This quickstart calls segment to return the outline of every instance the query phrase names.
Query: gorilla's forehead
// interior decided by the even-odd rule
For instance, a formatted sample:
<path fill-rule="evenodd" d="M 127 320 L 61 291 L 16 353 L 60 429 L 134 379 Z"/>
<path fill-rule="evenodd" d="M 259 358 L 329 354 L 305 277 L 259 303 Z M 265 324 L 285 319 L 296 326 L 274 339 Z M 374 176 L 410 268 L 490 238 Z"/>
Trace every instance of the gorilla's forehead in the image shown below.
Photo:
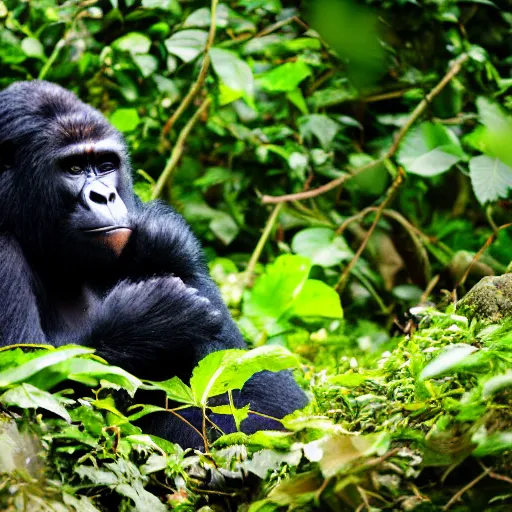
<path fill-rule="evenodd" d="M 103 141 L 109 141 L 110 144 L 115 144 L 122 148 L 122 139 L 102 115 L 95 111 L 86 109 L 81 110 L 58 115 L 49 122 L 48 129 L 48 136 L 52 138 L 53 143 L 61 147 L 81 144 L 86 145 L 94 142 L 98 144 Z"/>

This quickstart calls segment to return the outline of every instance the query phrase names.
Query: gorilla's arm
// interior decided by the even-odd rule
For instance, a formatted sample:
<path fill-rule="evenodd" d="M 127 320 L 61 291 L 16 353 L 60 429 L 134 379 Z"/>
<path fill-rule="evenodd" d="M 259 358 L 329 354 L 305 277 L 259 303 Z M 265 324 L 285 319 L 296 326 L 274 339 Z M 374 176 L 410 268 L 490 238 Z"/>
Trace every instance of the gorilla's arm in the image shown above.
<path fill-rule="evenodd" d="M 132 279 L 146 279 L 153 276 L 170 275 L 178 277 L 189 287 L 197 289 L 200 296 L 206 297 L 214 308 L 221 313 L 221 331 L 215 336 L 211 336 L 208 344 L 195 343 L 195 364 L 210 352 L 228 348 L 245 348 L 246 346 L 241 335 L 220 295 L 219 290 L 210 277 L 200 244 L 181 215 L 165 204 L 157 202 L 153 202 L 144 205 L 140 204 L 133 220 L 133 234 L 119 261 L 122 277 Z"/>
<path fill-rule="evenodd" d="M 98 354 L 113 364 L 120 366 L 140 377 L 155 380 L 163 380 L 173 375 L 179 375 L 187 379 L 190 375 L 190 370 L 196 363 L 196 346 L 205 346 L 220 332 L 223 322 L 222 315 L 210 302 L 207 298 L 200 296 L 197 290 L 187 286 L 177 277 L 162 276 L 136 282 L 127 280 L 119 281 L 93 309 L 90 321 L 80 337 L 79 343 L 96 348 Z"/>
<path fill-rule="evenodd" d="M 165 377 L 176 368 L 193 367 L 195 362 L 194 346 L 204 345 L 219 332 L 222 326 L 221 315 L 206 298 L 200 296 L 191 288 L 186 287 L 179 278 L 162 277 L 136 283 L 121 280 L 101 301 L 94 305 L 91 317 L 82 327 L 71 331 L 64 329 L 46 331 L 40 315 L 44 313 L 47 325 L 52 323 L 50 317 L 57 319 L 56 313 L 48 307 L 43 287 L 28 263 L 17 241 L 11 235 L 0 235 L 0 346 L 21 343 L 38 343 L 58 346 L 70 343 L 88 346 L 96 349 L 98 355 L 142 377 L 154 378 Z"/>
<path fill-rule="evenodd" d="M 0 330 L 0 346 L 24 342 L 35 343 L 47 343 L 46 337 L 41 326 L 37 301 L 32 289 L 35 284 L 34 276 L 17 242 L 10 235 L 0 235 L 0 309 L 1 313 Z"/>

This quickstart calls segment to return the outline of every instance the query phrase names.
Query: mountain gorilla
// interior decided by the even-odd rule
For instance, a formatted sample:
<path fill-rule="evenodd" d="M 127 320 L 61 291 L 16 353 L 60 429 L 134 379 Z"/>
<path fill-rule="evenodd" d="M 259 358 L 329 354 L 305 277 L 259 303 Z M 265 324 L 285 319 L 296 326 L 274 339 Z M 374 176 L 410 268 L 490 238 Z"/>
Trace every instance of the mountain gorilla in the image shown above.
<path fill-rule="evenodd" d="M 142 378 L 160 380 L 177 376 L 188 380 L 193 368 L 201 358 L 216 350 L 246 347 L 241 336 L 208 273 L 199 243 L 181 216 L 168 206 L 157 202 L 142 204 L 133 194 L 129 160 L 124 139 L 98 112 L 61 87 L 44 81 L 17 82 L 0 93 L 0 346 L 25 342 L 58 345 L 73 343 L 95 348 L 98 355 Z M 288 372 L 261 372 L 253 377 L 235 397 L 238 408 L 249 403 L 252 410 L 279 418 L 305 405 L 306 397 Z M 201 446 L 201 440 L 191 427 L 168 413 L 157 413 L 148 416 L 147 430 L 187 447 Z M 280 428 L 280 423 L 251 414 L 242 424 L 242 430 L 251 433 L 262 428 Z M 235 431 L 232 417 L 224 416 L 214 418 L 225 432 Z M 201 415 L 192 410 L 186 418 L 200 429 Z"/>

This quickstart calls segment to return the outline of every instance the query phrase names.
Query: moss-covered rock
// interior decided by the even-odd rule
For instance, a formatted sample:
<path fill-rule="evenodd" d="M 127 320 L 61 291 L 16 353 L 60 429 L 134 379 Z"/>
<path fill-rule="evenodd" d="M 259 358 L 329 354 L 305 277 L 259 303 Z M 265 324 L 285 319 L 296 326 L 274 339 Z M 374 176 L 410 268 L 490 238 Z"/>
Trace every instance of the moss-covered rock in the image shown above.
<path fill-rule="evenodd" d="M 512 273 L 508 273 L 500 276 L 491 276 L 485 277 L 478 283 L 457 303 L 457 311 L 471 319 L 476 318 L 485 323 L 497 323 L 507 318 L 512 317 Z"/>

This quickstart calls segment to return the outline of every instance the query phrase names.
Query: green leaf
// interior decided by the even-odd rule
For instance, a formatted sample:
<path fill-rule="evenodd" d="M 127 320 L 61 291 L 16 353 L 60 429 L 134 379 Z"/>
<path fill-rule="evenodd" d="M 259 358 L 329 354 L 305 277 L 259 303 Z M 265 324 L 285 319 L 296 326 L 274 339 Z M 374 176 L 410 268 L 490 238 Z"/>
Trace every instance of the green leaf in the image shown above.
<path fill-rule="evenodd" d="M 66 360 L 55 367 L 55 370 L 60 372 L 70 380 L 84 383 L 94 387 L 101 383 L 105 386 L 107 383 L 111 383 L 122 388 L 127 391 L 129 395 L 133 397 L 138 388 L 141 386 L 141 381 L 137 378 L 121 368 L 104 364 L 92 359 L 75 358 Z"/>
<path fill-rule="evenodd" d="M 150 381 L 155 387 L 165 392 L 168 398 L 177 402 L 191 405 L 195 404 L 194 397 L 191 388 L 184 383 L 179 377 L 176 376 L 168 380 L 160 382 L 156 382 Z"/>
<path fill-rule="evenodd" d="M 480 155 L 471 159 L 469 163 L 471 181 L 476 197 L 481 204 L 494 201 L 501 197 L 506 197 L 512 186 L 512 168 L 508 166 L 499 159 L 484 155 Z"/>
<path fill-rule="evenodd" d="M 257 77 L 259 86 L 265 90 L 271 92 L 293 92 L 304 79 L 311 75 L 311 71 L 307 64 L 301 60 L 294 62 L 289 62 L 282 65 Z"/>
<path fill-rule="evenodd" d="M 21 43 L 21 47 L 25 54 L 29 57 L 41 58 L 45 59 L 44 48 L 41 42 L 37 39 L 30 37 L 26 37 L 28 38 L 23 39 Z"/>
<path fill-rule="evenodd" d="M 481 439 L 476 440 L 474 436 L 473 440 L 478 443 L 477 448 L 471 453 L 476 457 L 481 457 L 500 454 L 503 452 L 512 450 L 512 432 L 495 432 L 485 436 Z"/>
<path fill-rule="evenodd" d="M 243 308 L 244 314 L 248 316 L 278 318 L 290 307 L 294 299 L 298 296 L 308 277 L 311 266 L 310 260 L 301 256 L 291 255 L 282 255 L 271 265 L 267 266 L 266 273 L 257 280 L 252 290 L 245 298 Z"/>
<path fill-rule="evenodd" d="M 318 280 L 308 279 L 305 283 L 301 291 L 293 303 L 293 306 L 290 315 L 300 317 L 343 318 L 343 312 L 340 301 L 340 297 L 336 291 L 325 283 Z"/>
<path fill-rule="evenodd" d="M 122 108 L 117 110 L 110 116 L 110 121 L 114 126 L 117 129 L 122 132 L 129 132 L 134 130 L 138 126 L 140 122 L 140 118 L 137 109 L 133 108 Z"/>
<path fill-rule="evenodd" d="M 309 258 L 314 265 L 318 265 L 324 267 L 331 267 L 339 264 L 343 261 L 350 260 L 353 256 L 353 252 L 342 237 L 336 235 L 332 229 L 320 227 L 318 228 L 307 228 L 297 233 L 292 240 L 292 250 L 297 254 Z"/>
<path fill-rule="evenodd" d="M 232 91 L 242 91 L 249 97 L 253 96 L 254 92 L 254 81 L 252 71 L 248 64 L 242 60 L 233 52 L 217 48 L 213 48 L 209 51 L 213 68 L 223 83 L 227 85 Z"/>
<path fill-rule="evenodd" d="M 447 346 L 441 353 L 422 370 L 420 377 L 422 380 L 436 377 L 450 370 L 451 370 L 464 360 L 464 359 L 477 350 L 477 348 L 473 346 L 461 343 Z"/>
<path fill-rule="evenodd" d="M 169 53 L 177 56 L 185 62 L 189 62 L 195 59 L 199 54 L 203 52 L 205 47 L 208 36 L 208 32 L 202 30 L 192 29 L 177 32 L 164 42 Z"/>
<path fill-rule="evenodd" d="M 211 11 L 209 7 L 203 7 L 191 13 L 186 19 L 183 24 L 183 28 L 196 27 L 200 27 L 202 28 L 210 26 L 211 15 Z M 219 28 L 225 28 L 228 24 L 229 14 L 228 7 L 223 4 L 218 4 L 216 11 L 216 26 Z"/>
<path fill-rule="evenodd" d="M 229 390 L 241 389 L 247 380 L 256 373 L 266 370 L 274 372 L 298 366 L 298 358 L 283 347 L 276 345 L 268 345 L 247 351 L 235 349 L 215 352 L 202 359 L 193 371 L 190 383 L 196 402 L 205 407 L 209 397 L 220 395 Z"/>
<path fill-rule="evenodd" d="M 425 122 L 420 125 L 409 133 L 405 138 L 400 147 L 398 154 L 398 159 L 408 172 L 422 176 L 431 177 L 446 172 L 456 163 L 465 158 L 465 155 L 461 148 L 458 138 L 447 128 L 442 125 L 429 122 Z"/>
<path fill-rule="evenodd" d="M 315 136 L 325 150 L 329 149 L 336 135 L 341 128 L 339 124 L 328 117 L 329 116 L 318 114 L 310 114 L 302 117 L 298 119 L 298 123 L 301 136 L 307 139 L 312 136 Z"/>
<path fill-rule="evenodd" d="M 48 392 L 41 390 L 30 384 L 24 383 L 4 393 L 0 398 L 0 402 L 7 405 L 14 405 L 21 408 L 32 408 L 36 409 L 40 408 L 50 411 L 71 423 L 71 418 L 65 408 L 61 405 L 62 399 L 59 400 L 56 396 Z"/>
<path fill-rule="evenodd" d="M 148 55 L 134 55 L 133 58 L 134 61 L 141 72 L 142 76 L 146 78 L 152 75 L 158 68 L 158 62 L 157 58 L 152 55 L 146 54 Z"/>
<path fill-rule="evenodd" d="M 20 366 L 8 369 L 0 373 L 0 387 L 6 387 L 17 382 L 26 380 L 40 371 L 44 369 L 58 364 L 66 360 L 79 355 L 92 354 L 95 350 L 82 347 L 63 347 L 44 354 L 45 355 L 32 359 Z"/>
<path fill-rule="evenodd" d="M 488 380 L 483 384 L 482 391 L 482 397 L 486 398 L 495 393 L 503 389 L 512 387 L 512 372 L 502 375 L 498 375 Z"/>
<path fill-rule="evenodd" d="M 299 109 L 301 113 L 305 115 L 309 114 L 309 110 L 307 104 L 300 88 L 294 90 L 287 93 L 287 99 L 292 103 Z"/>
<path fill-rule="evenodd" d="M 219 210 L 215 212 L 214 216 L 209 225 L 209 226 L 212 231 L 225 245 L 229 245 L 236 237 L 240 230 L 238 225 L 234 219 L 227 213 Z"/>
<path fill-rule="evenodd" d="M 116 49 L 121 51 L 125 51 L 133 55 L 147 54 L 149 52 L 151 45 L 151 39 L 147 36 L 141 33 L 137 32 L 131 32 L 113 41 L 112 46 Z"/>

